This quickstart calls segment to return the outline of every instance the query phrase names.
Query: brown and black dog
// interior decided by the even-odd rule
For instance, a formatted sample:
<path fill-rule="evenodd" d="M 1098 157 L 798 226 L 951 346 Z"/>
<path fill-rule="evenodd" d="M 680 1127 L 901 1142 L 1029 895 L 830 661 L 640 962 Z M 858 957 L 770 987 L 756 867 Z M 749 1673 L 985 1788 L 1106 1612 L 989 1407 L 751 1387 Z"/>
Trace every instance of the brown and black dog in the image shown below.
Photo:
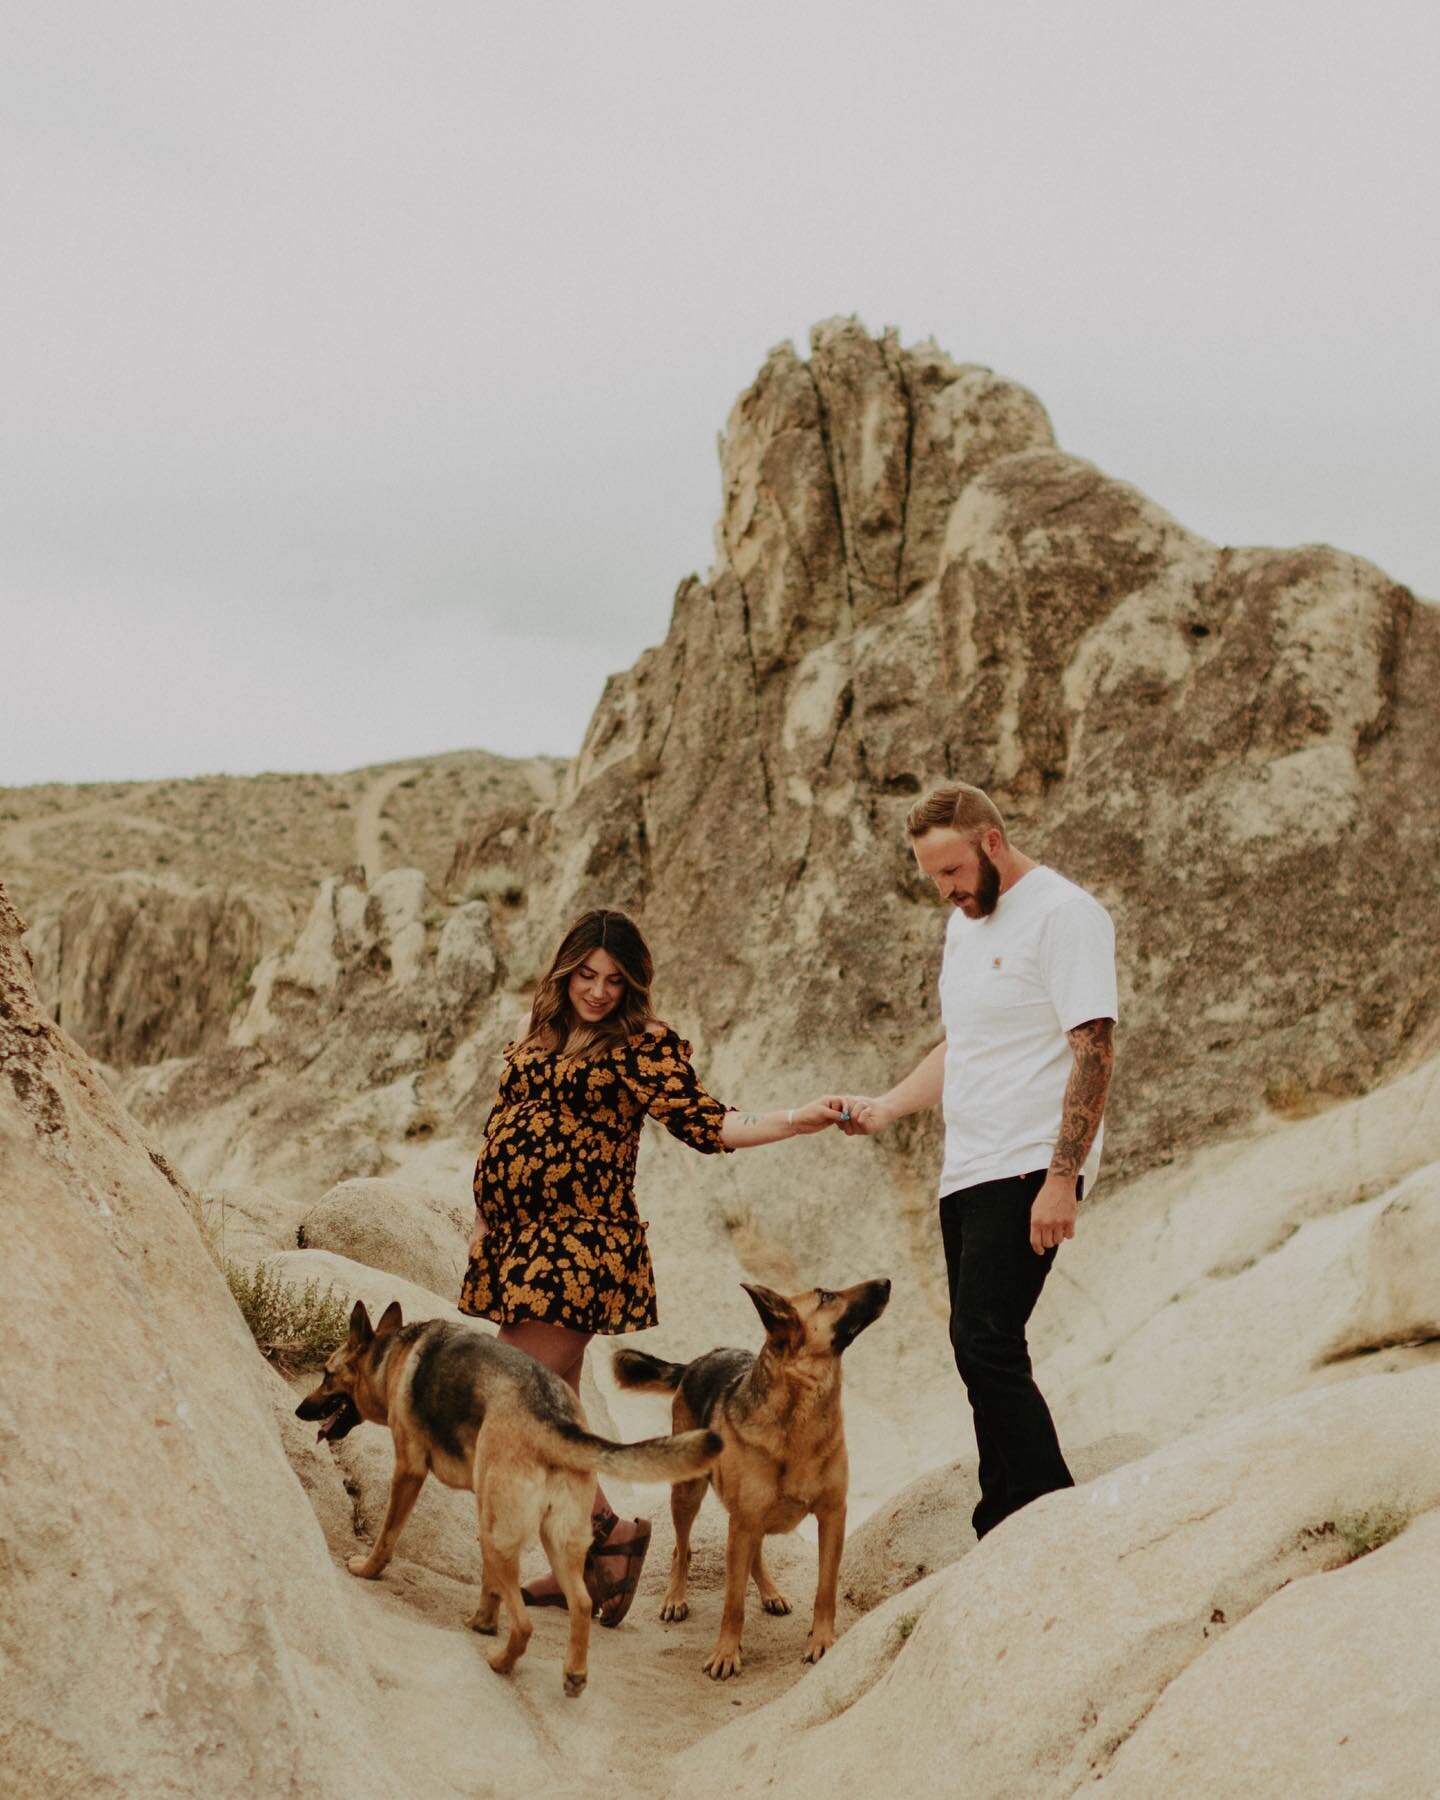
<path fill-rule="evenodd" d="M 320 1384 L 295 1408 L 299 1418 L 322 1421 L 319 1439 L 337 1441 L 363 1420 L 390 1426 L 396 1457 L 387 1511 L 372 1550 L 348 1559 L 350 1573 L 373 1580 L 384 1570 L 428 1474 L 476 1495 L 482 1558 L 481 1601 L 467 1623 L 477 1632 L 494 1635 L 502 1597 L 511 1619 L 508 1641 L 488 1659 L 492 1670 L 507 1675 L 525 1650 L 533 1630 L 520 1591 L 518 1567 L 521 1551 L 538 1536 L 568 1604 L 570 1629 L 564 1665 L 564 1693 L 575 1697 L 585 1688 L 592 1604 L 583 1574 L 593 1532 L 591 1509 L 597 1470 L 630 1480 L 670 1482 L 702 1475 L 722 1448 L 719 1437 L 703 1429 L 625 1446 L 590 1434 L 577 1398 L 561 1379 L 541 1363 L 476 1328 L 440 1320 L 404 1325 L 400 1305 L 393 1301 L 373 1330 L 364 1304 L 356 1302 L 346 1343 L 329 1358 Z"/>
<path fill-rule="evenodd" d="M 845 1533 L 848 1469 L 841 1402 L 841 1353 L 886 1308 L 891 1282 L 875 1279 L 838 1292 L 815 1288 L 786 1298 L 765 1287 L 743 1284 L 765 1325 L 766 1340 L 758 1356 L 746 1350 L 718 1348 L 683 1366 L 631 1349 L 617 1350 L 612 1364 L 622 1388 L 674 1392 L 673 1423 L 678 1432 L 704 1425 L 720 1435 L 724 1448 L 707 1475 L 677 1483 L 671 1490 L 675 1540 L 670 1577 L 661 1610 L 662 1619 L 685 1619 L 690 1530 L 711 1482 L 729 1514 L 724 1609 L 717 1644 L 703 1668 L 716 1680 L 741 1672 L 741 1638 L 747 1582 L 753 1574 L 765 1612 L 786 1614 L 791 1606 L 771 1577 L 763 1558 L 764 1536 L 792 1531 L 806 1514 L 815 1514 L 819 1527 L 819 1572 L 806 1662 L 816 1662 L 835 1641 L 836 1592 Z"/>

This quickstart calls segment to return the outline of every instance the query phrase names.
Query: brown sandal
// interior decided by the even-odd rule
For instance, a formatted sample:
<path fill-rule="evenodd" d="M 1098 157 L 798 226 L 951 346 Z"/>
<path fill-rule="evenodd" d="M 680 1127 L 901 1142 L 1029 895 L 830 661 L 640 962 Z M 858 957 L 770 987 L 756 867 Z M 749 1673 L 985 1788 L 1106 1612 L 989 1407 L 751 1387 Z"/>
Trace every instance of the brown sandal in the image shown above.
<path fill-rule="evenodd" d="M 652 1529 L 650 1520 L 637 1518 L 633 1521 L 637 1528 L 635 1535 L 628 1541 L 614 1547 L 597 1547 L 590 1552 L 598 1564 L 609 1558 L 624 1558 L 626 1563 L 625 1573 L 619 1581 L 609 1578 L 597 1565 L 593 1570 L 593 1578 L 587 1573 L 587 1583 L 594 1601 L 599 1624 L 612 1629 L 620 1624 L 630 1609 L 636 1592 L 643 1563 L 651 1541 Z"/>
<path fill-rule="evenodd" d="M 594 1565 L 594 1558 L 599 1548 L 619 1522 L 617 1515 L 607 1510 L 592 1515 L 592 1542 L 585 1558 L 585 1581 L 593 1603 L 598 1607 L 600 1602 L 596 1595 L 597 1575 Z M 522 1587 L 521 1593 L 525 1606 L 569 1608 L 563 1591 L 546 1594 L 535 1594 L 527 1587 Z"/>

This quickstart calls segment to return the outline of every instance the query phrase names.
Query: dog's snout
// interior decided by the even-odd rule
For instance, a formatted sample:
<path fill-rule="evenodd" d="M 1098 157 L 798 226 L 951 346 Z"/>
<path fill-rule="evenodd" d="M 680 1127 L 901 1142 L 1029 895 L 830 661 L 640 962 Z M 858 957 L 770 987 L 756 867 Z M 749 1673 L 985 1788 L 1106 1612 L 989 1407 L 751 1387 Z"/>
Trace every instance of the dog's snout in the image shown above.
<path fill-rule="evenodd" d="M 878 1317 L 887 1305 L 891 1295 L 892 1285 L 890 1278 L 877 1278 L 864 1284 L 862 1291 L 864 1302 L 872 1318 Z"/>
<path fill-rule="evenodd" d="M 342 1393 L 328 1392 L 323 1385 L 303 1398 L 295 1409 L 295 1417 L 311 1421 L 324 1418 L 337 1411 L 345 1402 L 346 1396 Z"/>

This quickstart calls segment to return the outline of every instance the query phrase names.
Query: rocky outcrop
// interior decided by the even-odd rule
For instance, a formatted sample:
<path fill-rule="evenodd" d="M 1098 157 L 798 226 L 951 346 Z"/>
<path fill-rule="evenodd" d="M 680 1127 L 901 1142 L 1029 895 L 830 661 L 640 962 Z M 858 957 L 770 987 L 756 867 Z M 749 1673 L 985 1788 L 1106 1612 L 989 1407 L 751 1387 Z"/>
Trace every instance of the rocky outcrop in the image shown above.
<path fill-rule="evenodd" d="M 20 923 L 0 888 L 0 1181 L 8 1200 L 2 1300 L 11 1355 L 0 1410 L 4 1531 L 3 1684 L 0 1713 L 8 1780 L 21 1791 L 265 1793 L 400 1792 L 367 1725 L 361 1695 L 370 1678 L 358 1663 L 315 1518 L 287 1467 L 271 1423 L 262 1363 L 188 1212 L 185 1194 L 160 1154 L 149 1149 L 82 1056 L 38 1007 L 19 940 Z M 77 1679 L 77 1646 L 84 1645 L 84 1680 Z"/>
<path fill-rule="evenodd" d="M 294 926 L 288 907 L 276 897 L 240 888 L 193 886 L 171 875 L 130 871 L 89 881 L 69 891 L 58 911 L 47 916 L 29 941 L 39 991 L 52 1017 L 105 1062 L 124 1068 L 222 1047 L 257 962 L 288 940 Z"/>
<path fill-rule="evenodd" d="M 338 1181 L 379 1176 L 395 1168 L 399 1157 L 454 1124 L 458 1095 L 470 1092 L 482 1061 L 488 1070 L 515 1021 L 495 999 L 504 970 L 485 902 L 440 905 L 419 869 L 398 868 L 368 884 L 359 872 L 322 880 L 298 934 L 255 965 L 223 1046 L 209 1055 L 128 1071 L 119 1084 L 124 1101 L 161 1132 L 206 1189 L 271 1188 L 284 1197 L 303 1196 L 307 1206 Z M 456 1182 L 457 1204 L 464 1201 L 464 1183 Z"/>
<path fill-rule="evenodd" d="M 1056 1267 L 1061 1286 L 1037 1315 L 1032 1341 L 1043 1388 L 1077 1440 L 1112 1432 L 1137 1432 L 1162 1443 L 1249 1406 L 1312 1385 L 1440 1357 L 1435 1295 L 1440 1276 L 1436 1236 L 1440 1190 L 1440 1058 L 1365 1097 L 1235 1143 L 1216 1146 L 1128 1186 L 1088 1215 Z"/>
<path fill-rule="evenodd" d="M 913 795 L 950 774 L 986 785 L 1009 814 L 1018 841 L 1099 892 L 1120 924 L 1124 1037 L 1109 1139 L 1112 1175 L 1153 1165 L 1269 1110 L 1294 1114 L 1364 1090 L 1436 1042 L 1436 913 L 1426 899 L 1440 864 L 1440 835 L 1419 773 L 1440 758 L 1440 723 L 1431 700 L 1440 666 L 1440 617 L 1369 565 L 1330 549 L 1234 550 L 1208 545 L 1134 490 L 1057 447 L 1034 397 L 988 374 L 840 321 L 816 330 L 810 364 L 777 350 L 733 411 L 722 454 L 725 494 L 715 570 L 680 587 L 667 641 L 609 684 L 559 806 L 526 840 L 535 943 L 549 943 L 567 911 L 602 898 L 639 908 L 654 936 L 668 1004 L 703 1028 L 729 1078 L 753 1052 L 755 1019 L 776 1062 L 810 1069 L 822 1041 L 832 1070 L 863 1086 L 888 1077 L 931 1040 L 940 919 L 914 882 L 900 825 Z M 458 852 L 457 870 L 491 852 L 480 839 Z"/>

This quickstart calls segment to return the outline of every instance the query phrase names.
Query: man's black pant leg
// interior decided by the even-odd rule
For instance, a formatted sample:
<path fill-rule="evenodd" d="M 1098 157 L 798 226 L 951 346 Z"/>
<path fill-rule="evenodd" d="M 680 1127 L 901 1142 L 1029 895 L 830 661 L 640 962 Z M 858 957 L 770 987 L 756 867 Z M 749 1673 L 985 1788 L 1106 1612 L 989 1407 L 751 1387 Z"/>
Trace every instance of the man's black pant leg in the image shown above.
<path fill-rule="evenodd" d="M 972 1517 L 978 1538 L 1038 1495 L 1072 1485 L 1047 1405 L 1035 1384 L 1024 1330 L 1055 1257 L 1054 1249 L 1037 1256 L 1030 1246 L 1030 1209 L 1046 1175 L 1041 1170 L 1021 1177 L 985 1183 L 943 1197 L 939 1207 L 949 1282 L 951 1346 L 975 1416 L 981 1497 Z"/>

